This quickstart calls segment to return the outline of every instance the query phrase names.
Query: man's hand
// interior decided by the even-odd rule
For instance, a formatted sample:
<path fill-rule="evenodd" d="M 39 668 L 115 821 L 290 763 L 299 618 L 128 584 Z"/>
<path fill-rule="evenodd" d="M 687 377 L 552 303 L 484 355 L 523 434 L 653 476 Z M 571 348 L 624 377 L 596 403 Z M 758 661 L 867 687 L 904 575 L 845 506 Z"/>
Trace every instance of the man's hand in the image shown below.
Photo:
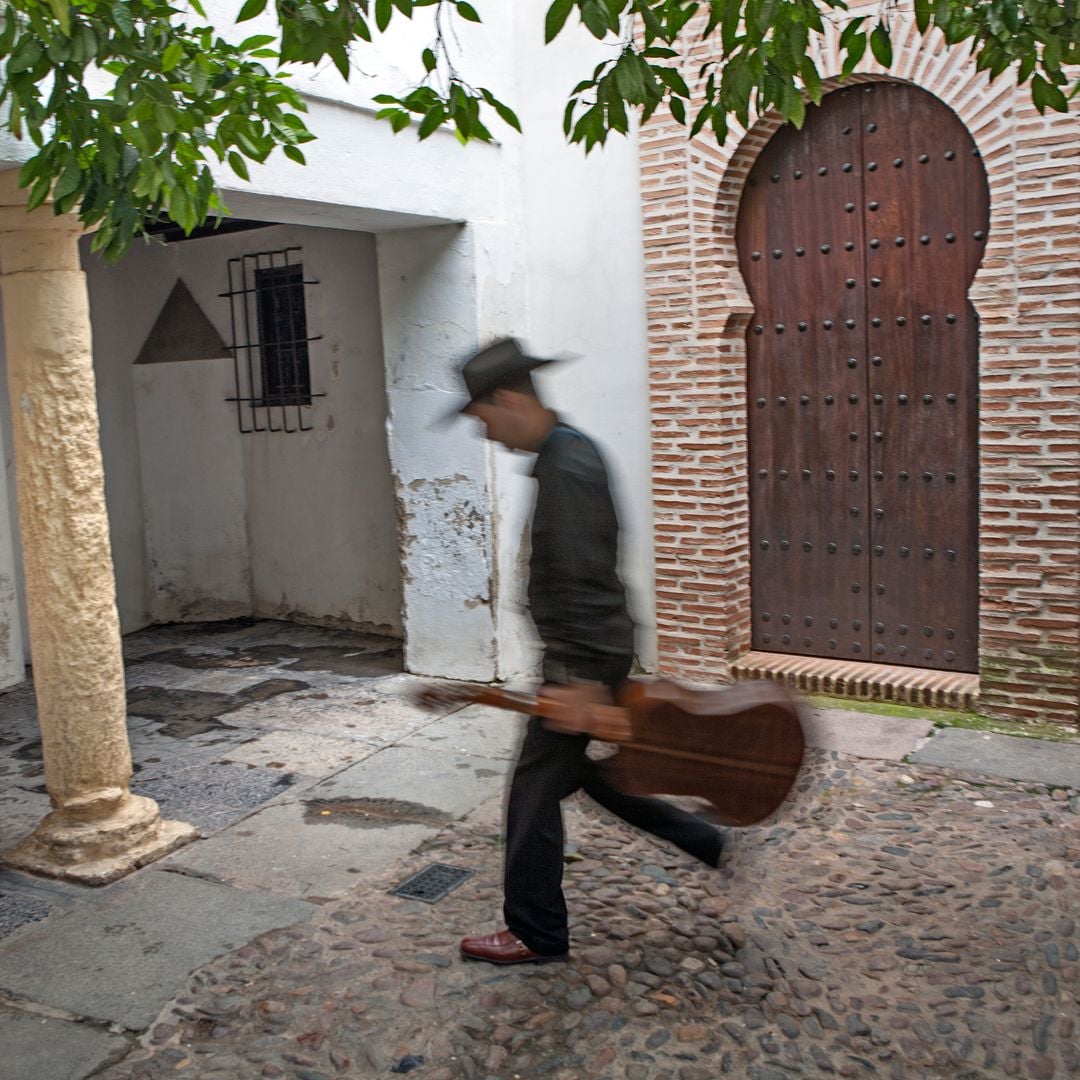
<path fill-rule="evenodd" d="M 565 734 L 587 734 L 604 741 L 620 741 L 630 738 L 630 725 L 626 710 L 613 704 L 611 693 L 605 687 L 591 684 L 578 684 L 564 685 L 548 683 L 542 686 L 539 695 L 545 706 L 544 724 L 548 729 Z"/>

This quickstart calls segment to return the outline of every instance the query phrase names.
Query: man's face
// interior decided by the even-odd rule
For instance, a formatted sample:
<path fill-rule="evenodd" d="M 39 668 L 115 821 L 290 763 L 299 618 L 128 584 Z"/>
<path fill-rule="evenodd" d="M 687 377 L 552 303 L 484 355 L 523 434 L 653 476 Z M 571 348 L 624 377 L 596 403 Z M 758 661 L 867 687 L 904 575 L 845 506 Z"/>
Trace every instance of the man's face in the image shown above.
<path fill-rule="evenodd" d="M 484 428 L 485 436 L 488 440 L 497 442 L 511 450 L 522 449 L 521 437 L 523 428 L 523 419 L 521 410 L 516 407 L 520 396 L 509 391 L 500 390 L 488 398 L 473 402 L 465 411 L 467 415 L 474 417 L 480 421 Z"/>

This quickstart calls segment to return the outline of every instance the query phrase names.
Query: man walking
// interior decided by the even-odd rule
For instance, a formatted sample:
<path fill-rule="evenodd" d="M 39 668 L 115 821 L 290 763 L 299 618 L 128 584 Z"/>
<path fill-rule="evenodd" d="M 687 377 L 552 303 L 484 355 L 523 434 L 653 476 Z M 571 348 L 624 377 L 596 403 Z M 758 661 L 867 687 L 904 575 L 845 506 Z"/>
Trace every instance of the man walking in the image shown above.
<path fill-rule="evenodd" d="M 549 362 L 528 356 L 515 339 L 504 339 L 475 354 L 461 369 L 469 399 L 460 411 L 482 422 L 486 438 L 514 451 L 535 454 L 536 501 L 531 531 L 529 607 L 544 649 L 542 696 L 560 703 L 558 719 L 530 718 L 509 794 L 504 882 L 504 913 L 507 929 L 496 934 L 462 939 L 460 948 L 464 957 L 500 964 L 547 961 L 565 958 L 569 947 L 567 910 L 561 886 L 564 840 L 560 801 L 579 789 L 624 820 L 670 842 L 714 867 L 719 861 L 723 835 L 717 828 L 660 800 L 626 795 L 608 783 L 602 765 L 587 757 L 592 708 L 611 702 L 613 692 L 629 673 L 633 655 L 633 625 L 618 571 L 618 525 L 605 464 L 595 445 L 544 405 L 533 386 L 532 371 Z"/>

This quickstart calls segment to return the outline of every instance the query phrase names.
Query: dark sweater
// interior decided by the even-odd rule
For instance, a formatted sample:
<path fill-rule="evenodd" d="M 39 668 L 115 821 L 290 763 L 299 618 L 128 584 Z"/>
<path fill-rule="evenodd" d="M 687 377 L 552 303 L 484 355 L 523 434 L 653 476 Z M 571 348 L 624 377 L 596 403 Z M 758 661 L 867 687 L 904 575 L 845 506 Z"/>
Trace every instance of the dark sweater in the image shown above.
<path fill-rule="evenodd" d="M 594 444 L 578 431 L 559 421 L 540 448 L 532 471 L 538 487 L 531 533 L 529 600 L 532 617 L 544 646 L 544 678 L 555 683 L 576 680 L 616 682 L 628 673 L 633 657 L 633 624 L 628 611 L 624 586 L 618 575 L 618 523 L 603 459 Z"/>

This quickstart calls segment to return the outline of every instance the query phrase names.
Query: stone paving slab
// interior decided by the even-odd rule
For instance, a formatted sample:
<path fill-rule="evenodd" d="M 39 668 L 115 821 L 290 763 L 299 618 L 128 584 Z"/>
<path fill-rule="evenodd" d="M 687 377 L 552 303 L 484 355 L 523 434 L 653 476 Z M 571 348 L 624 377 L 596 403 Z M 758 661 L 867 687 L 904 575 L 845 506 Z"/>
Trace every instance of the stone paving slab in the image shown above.
<path fill-rule="evenodd" d="M 504 788 L 511 765 L 506 759 L 489 759 L 444 750 L 436 751 L 410 746 L 392 746 L 309 789 L 306 797 L 328 799 L 371 799 L 394 800 L 419 804 L 446 818 L 459 818 Z"/>
<path fill-rule="evenodd" d="M 400 694 L 383 692 L 378 682 L 365 685 L 354 680 L 348 684 L 286 695 L 264 702 L 256 702 L 229 713 L 226 721 L 239 728 L 258 730 L 293 730 L 320 737 L 355 739 L 377 745 L 387 745 L 429 725 L 434 720 L 431 713 L 412 703 Z"/>
<path fill-rule="evenodd" d="M 439 750 L 451 750 L 461 753 L 488 758 L 516 760 L 524 732 L 525 717 L 507 711 L 485 706 L 472 706 L 435 720 L 426 726 L 399 740 L 397 745 Z"/>
<path fill-rule="evenodd" d="M 913 752 L 919 743 L 934 731 L 933 723 L 930 719 L 872 715 L 843 709 L 803 709 L 801 713 L 808 745 L 859 757 L 886 760 L 900 760 Z"/>
<path fill-rule="evenodd" d="M 403 858 L 450 822 L 503 791 L 510 766 L 508 759 L 489 759 L 464 754 L 409 747 L 388 747 L 327 779 L 281 799 L 218 836 L 183 848 L 163 863 L 240 887 L 264 889 L 293 897 L 339 897 L 377 869 Z"/>
<path fill-rule="evenodd" d="M 959 728 L 945 728 L 935 733 L 933 737 L 913 754 L 912 761 L 961 770 L 973 770 L 983 774 L 1070 788 L 1080 788 L 1080 744 L 1051 742 Z"/>
<path fill-rule="evenodd" d="M 261 805 L 287 792 L 297 779 L 293 772 L 209 762 L 184 769 L 169 769 L 162 776 L 151 777 L 141 774 L 134 779 L 131 786 L 132 793 L 149 797 L 157 802 L 163 818 L 181 820 L 196 825 L 205 833 L 219 830 L 245 817 Z"/>
<path fill-rule="evenodd" d="M 50 811 L 51 806 L 47 793 L 43 790 L 32 790 L 43 786 L 43 780 L 39 778 L 19 781 L 4 780 L 4 786 L 0 791 L 0 851 L 15 845 L 31 832 Z"/>
<path fill-rule="evenodd" d="M 190 872 L 242 889 L 258 889 L 293 898 L 340 897 L 388 862 L 396 862 L 439 831 L 441 821 L 422 822 L 380 820 L 374 827 L 359 815 L 329 811 L 323 816 L 319 807 L 311 807 L 302 802 L 285 802 L 263 809 L 220 835 L 189 845 L 163 860 L 159 865 Z"/>
<path fill-rule="evenodd" d="M 313 734 L 305 730 L 261 730 L 249 732 L 247 740 L 221 748 L 215 760 L 227 763 L 251 765 L 266 768 L 287 769 L 302 776 L 322 778 L 377 753 L 382 747 L 373 743 Z"/>
<path fill-rule="evenodd" d="M 77 1016 L 117 1023 L 133 1031 L 151 1024 L 183 978 L 192 970 L 274 928 L 291 925 L 309 917 L 314 909 L 310 904 L 261 892 L 237 890 L 154 868 L 90 893 L 76 907 L 24 928 L 0 942 L 0 990 L 16 998 L 30 1000 Z"/>
<path fill-rule="evenodd" d="M 86 887 L 49 879 L 36 877 L 13 870 L 0 868 L 0 938 L 7 937 L 27 925 L 41 921 L 52 913 L 69 911 L 87 895 Z"/>
<path fill-rule="evenodd" d="M 271 664 L 237 670 L 213 670 L 185 668 L 152 662 L 142 662 L 130 666 L 126 673 L 127 688 L 152 687 L 168 689 L 194 689 L 211 692 L 235 694 L 277 675 L 284 676 L 286 671 Z"/>
<path fill-rule="evenodd" d="M 124 1038 L 88 1024 L 41 1016 L 0 1007 L 0 1080 L 80 1080 L 123 1056 L 129 1045 Z"/>

